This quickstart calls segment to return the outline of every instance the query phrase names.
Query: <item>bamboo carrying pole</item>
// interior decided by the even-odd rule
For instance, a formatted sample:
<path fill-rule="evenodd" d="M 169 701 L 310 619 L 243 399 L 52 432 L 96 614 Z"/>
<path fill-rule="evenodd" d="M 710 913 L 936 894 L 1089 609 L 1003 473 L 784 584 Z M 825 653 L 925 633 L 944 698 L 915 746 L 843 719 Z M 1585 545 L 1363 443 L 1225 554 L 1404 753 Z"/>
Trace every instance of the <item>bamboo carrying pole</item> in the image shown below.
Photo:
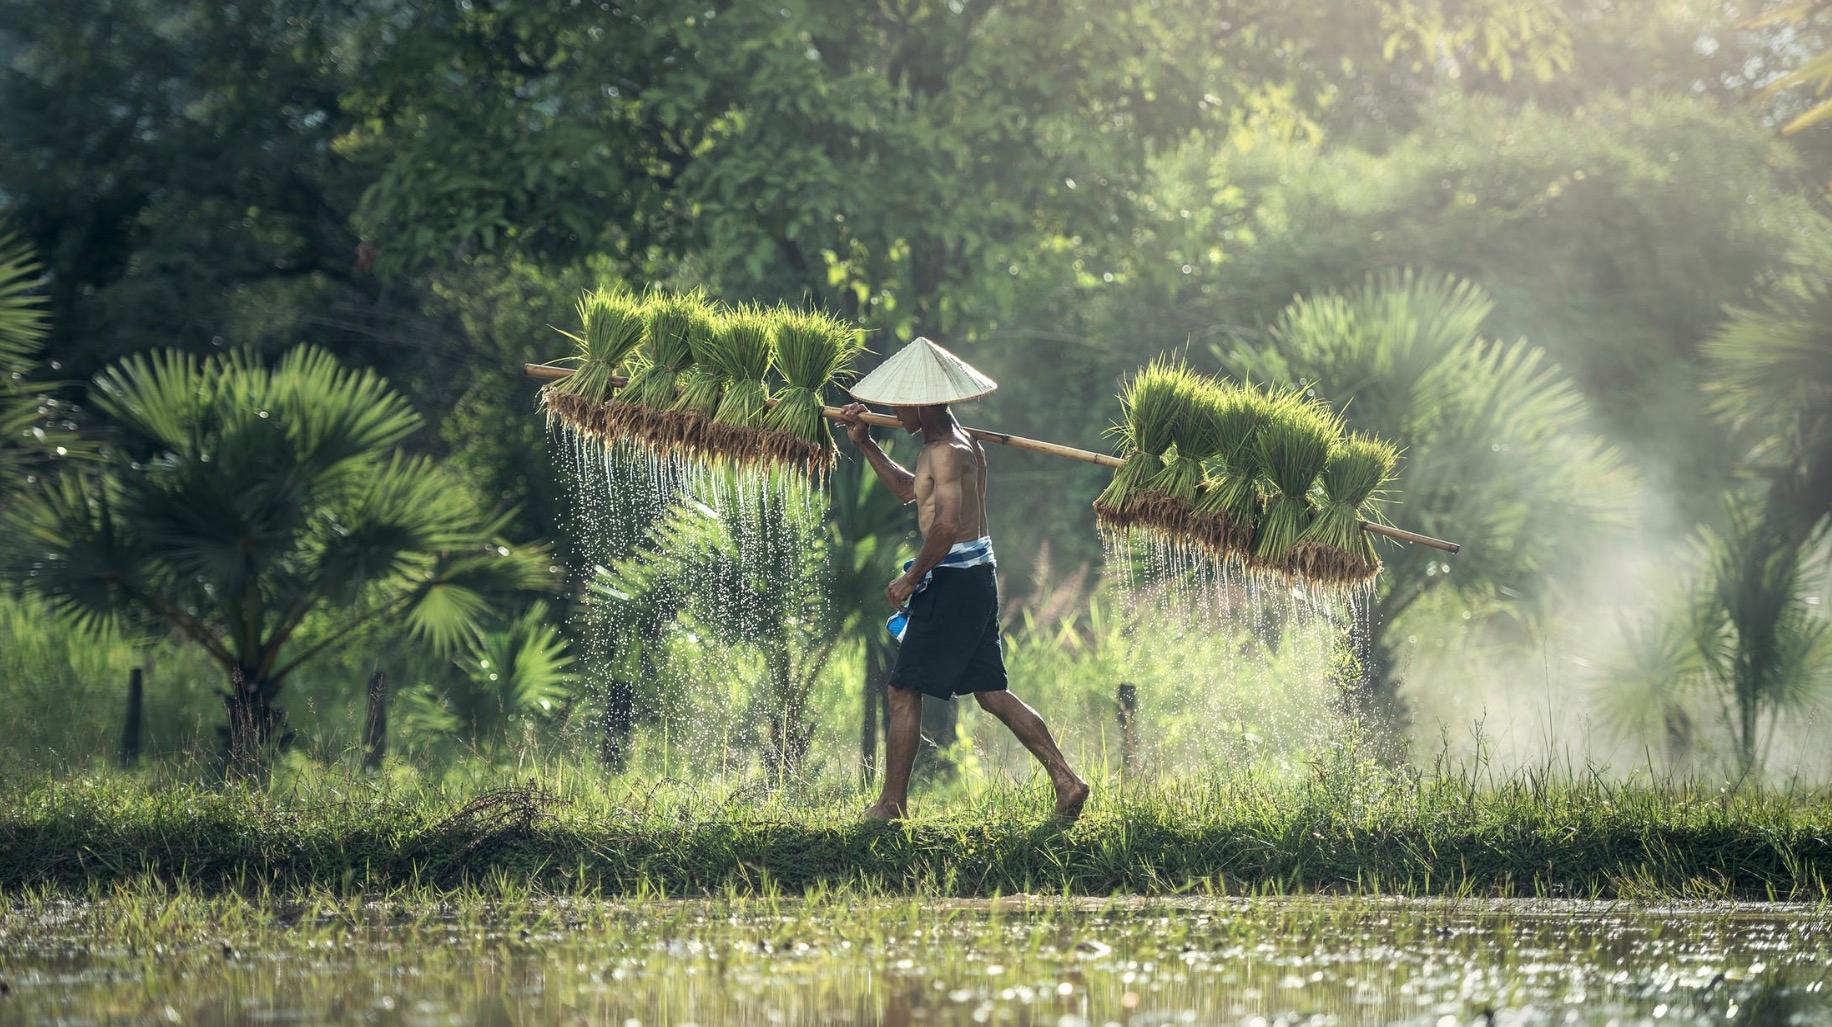
<path fill-rule="evenodd" d="M 1125 461 L 1115 456 L 981 428 L 962 427 L 968 434 L 978 440 L 1023 450 L 1057 456 L 1110 468 L 1119 468 Z M 1460 544 L 1370 521 L 1362 521 L 1361 528 L 1368 533 L 1392 539 L 1426 546 L 1454 554 L 1460 551 Z M 525 377 L 547 381 L 563 379 L 574 373 L 572 369 L 528 362 L 524 367 Z M 862 422 L 881 427 L 902 428 L 901 422 L 894 416 L 867 412 L 858 418 Z M 822 413 L 828 420 L 842 420 L 841 407 L 823 406 Z M 620 386 L 625 383 L 623 378 L 613 378 L 613 383 Z"/>

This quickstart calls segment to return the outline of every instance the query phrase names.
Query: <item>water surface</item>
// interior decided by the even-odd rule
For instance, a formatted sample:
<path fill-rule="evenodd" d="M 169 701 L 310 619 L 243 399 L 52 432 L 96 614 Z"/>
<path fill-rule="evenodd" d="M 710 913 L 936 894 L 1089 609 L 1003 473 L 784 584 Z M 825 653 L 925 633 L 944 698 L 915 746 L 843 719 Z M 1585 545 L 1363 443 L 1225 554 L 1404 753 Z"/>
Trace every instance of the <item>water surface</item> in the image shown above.
<path fill-rule="evenodd" d="M 1422 901 L 1317 898 L 1264 900 L 1082 901 L 658 901 L 629 903 L 547 900 L 454 905 L 298 903 L 15 902 L 0 932 L 0 1023 L 244 1023 L 275 1022 L 784 1025 L 843 1024 L 1397 1024 L 1832 1023 L 1832 911 L 1782 905 L 1631 906 L 1566 902 Z"/>

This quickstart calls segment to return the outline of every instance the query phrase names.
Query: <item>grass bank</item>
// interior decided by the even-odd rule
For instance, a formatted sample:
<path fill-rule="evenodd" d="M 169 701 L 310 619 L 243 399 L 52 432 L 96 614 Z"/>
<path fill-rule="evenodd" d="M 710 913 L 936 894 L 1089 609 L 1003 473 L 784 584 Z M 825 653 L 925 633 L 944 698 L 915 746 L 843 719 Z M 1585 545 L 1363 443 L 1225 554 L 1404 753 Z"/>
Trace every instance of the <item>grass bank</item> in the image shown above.
<path fill-rule="evenodd" d="M 547 772 L 511 785 L 425 786 L 328 776 L 263 787 L 215 787 L 105 775 L 15 783 L 0 791 L 0 890 L 81 891 L 149 878 L 203 889 L 326 888 L 343 891 L 504 886 L 541 891 L 641 896 L 850 889 L 867 893 L 973 896 L 1024 893 L 1112 894 L 1361 892 L 1395 894 L 1826 900 L 1832 876 L 1832 796 L 1533 776 L 1482 784 L 1450 772 L 1395 778 L 1345 769 L 1298 781 L 1225 779 L 1144 785 L 1097 781 L 1096 799 L 1082 822 L 1064 829 L 1046 821 L 1044 792 L 1010 785 L 928 796 L 912 821 L 888 828 L 859 822 L 860 796 L 723 789 Z"/>

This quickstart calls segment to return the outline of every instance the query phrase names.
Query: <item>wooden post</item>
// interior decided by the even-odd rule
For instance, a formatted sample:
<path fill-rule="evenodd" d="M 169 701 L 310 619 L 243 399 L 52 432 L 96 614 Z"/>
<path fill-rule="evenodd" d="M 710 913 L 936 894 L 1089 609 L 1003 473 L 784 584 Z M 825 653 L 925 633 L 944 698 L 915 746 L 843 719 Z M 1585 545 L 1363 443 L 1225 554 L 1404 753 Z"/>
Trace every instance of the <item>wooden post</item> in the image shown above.
<path fill-rule="evenodd" d="M 610 683 L 601 722 L 600 760 L 614 772 L 623 770 L 628 762 L 629 738 L 635 726 L 635 688 L 630 682 L 615 680 Z"/>
<path fill-rule="evenodd" d="M 861 731 L 861 782 L 868 789 L 876 778 L 877 767 L 878 713 L 877 683 L 873 680 L 874 676 L 868 668 L 863 680 Z"/>
<path fill-rule="evenodd" d="M 130 672 L 127 701 L 119 753 L 119 764 L 123 769 L 130 768 L 137 764 L 142 751 L 144 691 L 143 678 L 143 668 L 135 667 Z"/>
<path fill-rule="evenodd" d="M 1123 771 L 1129 773 L 1134 770 L 1137 756 L 1136 733 L 1137 689 L 1133 683 L 1120 683 L 1117 688 L 1116 701 L 1117 715 L 1120 731 L 1122 763 Z"/>
<path fill-rule="evenodd" d="M 363 742 L 365 750 L 363 765 L 365 771 L 378 772 L 382 769 L 387 747 L 387 702 L 385 673 L 377 669 L 367 684 L 367 705 L 363 733 Z"/>

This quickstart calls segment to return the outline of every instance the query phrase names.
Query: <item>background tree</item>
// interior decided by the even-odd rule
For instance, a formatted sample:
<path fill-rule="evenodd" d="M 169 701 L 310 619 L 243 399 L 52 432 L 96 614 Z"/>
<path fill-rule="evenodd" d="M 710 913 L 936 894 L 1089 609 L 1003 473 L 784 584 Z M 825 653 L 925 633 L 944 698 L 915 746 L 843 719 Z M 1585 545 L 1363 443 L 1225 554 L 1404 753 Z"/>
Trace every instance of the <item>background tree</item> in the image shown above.
<path fill-rule="evenodd" d="M 868 779 L 873 774 L 888 712 L 883 696 L 895 658 L 894 644 L 883 622 L 889 615 L 883 601 L 884 586 L 900 568 L 899 552 L 913 536 L 914 518 L 901 501 L 884 486 L 856 452 L 840 459 L 829 480 L 831 537 L 829 556 L 829 593 L 837 630 L 859 640 L 863 653 L 864 675 L 861 684 L 861 761 Z M 929 735 L 942 734 L 951 741 L 952 717 L 947 725 L 929 724 Z M 929 707 L 946 705 L 928 702 Z"/>
<path fill-rule="evenodd" d="M 566 714 L 572 701 L 573 659 L 546 603 L 537 600 L 518 616 L 473 629 L 453 663 L 458 675 L 442 686 L 425 682 L 403 695 L 402 722 L 409 735 L 423 741 L 440 741 L 464 745 L 494 759 L 506 753 L 515 743 L 532 741 L 533 730 Z"/>
<path fill-rule="evenodd" d="M 613 678 L 635 681 L 644 708 L 678 723 L 704 722 L 708 717 L 693 712 L 698 704 L 732 704 L 711 718 L 741 712 L 740 732 L 755 736 L 765 769 L 773 778 L 802 771 L 816 727 L 808 701 L 817 679 L 843 637 L 823 596 L 828 555 L 825 525 L 791 517 L 775 523 L 739 523 L 762 516 L 756 508 L 728 504 L 729 519 L 689 493 L 671 497 L 641 530 L 641 542 L 598 572 L 591 589 L 600 608 L 595 621 Z M 693 658 L 667 661 L 657 648 L 686 645 Z"/>
<path fill-rule="evenodd" d="M 537 549 L 511 548 L 498 539 L 501 518 L 480 516 L 462 486 L 424 458 L 405 457 L 395 448 L 420 422 L 402 398 L 374 373 L 345 370 L 324 351 L 305 347 L 290 352 L 271 368 L 240 355 L 200 359 L 169 351 L 129 358 L 96 380 L 96 404 L 114 435 L 107 459 L 97 472 L 61 474 L 23 497 L 11 519 L 30 544 L 16 575 L 79 628 L 120 621 L 169 629 L 206 651 L 225 673 L 229 749 L 238 764 L 253 763 L 262 745 L 283 737 L 277 697 L 298 666 L 368 626 L 392 621 L 433 646 L 452 647 L 479 621 L 495 591 L 538 587 L 545 582 L 546 560 Z"/>
<path fill-rule="evenodd" d="M 9 504 L 14 491 L 57 458 L 79 447 L 77 438 L 47 385 L 31 380 L 42 358 L 42 342 L 48 330 L 45 300 L 37 290 L 41 268 L 25 244 L 11 234 L 0 234 L 0 504 Z"/>
<path fill-rule="evenodd" d="M 1736 442 L 1746 449 L 1741 465 L 1766 489 L 1766 529 L 1781 534 L 1785 545 L 1798 547 L 1832 515 L 1832 221 L 1819 217 L 1792 250 L 1787 265 L 1748 306 L 1735 306 L 1705 347 L 1715 408 L 1737 431 Z"/>
<path fill-rule="evenodd" d="M 1294 301 L 1262 337 L 1216 349 L 1225 369 L 1250 380 L 1301 385 L 1346 413 L 1351 426 L 1397 442 L 1405 451 L 1397 483 L 1405 522 L 1416 531 L 1481 539 L 1452 560 L 1421 547 L 1383 547 L 1384 570 L 1369 620 L 1367 697 L 1375 710 L 1395 710 L 1401 661 L 1391 638 L 1397 621 L 1435 588 L 1456 588 L 1477 607 L 1530 622 L 1546 612 L 1569 568 L 1579 564 L 1623 521 L 1629 496 L 1626 472 L 1612 449 L 1585 430 L 1587 406 L 1565 374 L 1530 344 L 1493 342 L 1481 333 L 1493 304 L 1479 288 L 1452 277 L 1391 272 L 1346 293 L 1329 292 Z"/>
<path fill-rule="evenodd" d="M 1733 741 L 1737 771 L 1746 776 L 1760 768 L 1778 716 L 1807 707 L 1832 681 L 1832 625 L 1808 597 L 1815 592 L 1809 581 L 1823 581 L 1824 567 L 1812 539 L 1803 544 L 1772 530 L 1760 515 L 1744 509 L 1733 509 L 1727 531 L 1706 533 L 1703 542 L 1706 588 L 1700 598 L 1701 628 L 1697 634 L 1712 683 L 1725 705 L 1724 720 Z"/>

